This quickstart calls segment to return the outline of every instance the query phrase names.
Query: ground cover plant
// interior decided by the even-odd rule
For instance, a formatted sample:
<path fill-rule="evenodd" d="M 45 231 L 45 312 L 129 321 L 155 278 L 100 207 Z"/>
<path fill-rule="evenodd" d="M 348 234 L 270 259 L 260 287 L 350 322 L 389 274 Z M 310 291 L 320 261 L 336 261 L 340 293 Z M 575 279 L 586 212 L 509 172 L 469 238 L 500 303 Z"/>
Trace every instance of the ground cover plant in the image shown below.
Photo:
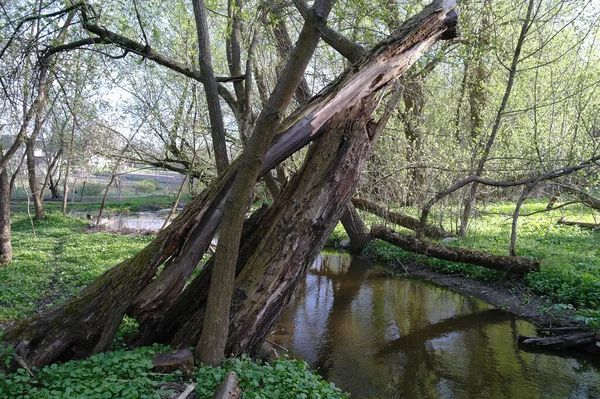
<path fill-rule="evenodd" d="M 200 398 L 211 398 L 217 386 L 230 371 L 235 371 L 239 378 L 244 397 L 249 398 L 307 398 L 340 399 L 349 397 L 332 384 L 328 383 L 309 369 L 305 361 L 279 360 L 268 363 L 254 362 L 248 357 L 225 360 L 219 367 L 197 366 L 194 370 L 191 380 L 186 380 L 180 373 L 166 374 L 153 372 L 151 359 L 153 355 L 166 351 L 168 347 L 156 345 L 149 347 L 141 347 L 130 351 L 122 350 L 96 354 L 87 359 L 52 365 L 32 370 L 34 377 L 22 368 L 0 380 L 0 397 L 7 398 L 57 399 L 62 398 L 166 398 L 173 394 L 173 389 L 169 389 L 172 383 L 197 382 L 195 391 Z"/>
<path fill-rule="evenodd" d="M 104 233 L 90 233 L 84 232 L 89 221 L 49 212 L 44 220 L 35 222 L 35 237 L 28 217 L 23 214 L 14 214 L 12 227 L 14 254 L 14 262 L 7 266 L 0 268 L 0 322 L 21 319 L 60 301 L 76 293 L 105 271 L 137 252 L 150 241 L 152 237 L 134 236 L 122 236 Z"/>

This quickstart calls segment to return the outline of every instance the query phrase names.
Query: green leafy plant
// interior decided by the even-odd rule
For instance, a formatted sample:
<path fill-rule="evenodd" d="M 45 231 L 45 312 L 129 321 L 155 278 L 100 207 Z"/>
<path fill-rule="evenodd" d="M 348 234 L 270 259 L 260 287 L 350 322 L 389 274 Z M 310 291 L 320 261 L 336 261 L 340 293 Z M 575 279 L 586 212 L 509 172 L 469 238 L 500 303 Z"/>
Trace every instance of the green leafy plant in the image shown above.
<path fill-rule="evenodd" d="M 157 190 L 157 184 L 155 180 L 151 179 L 144 179 L 136 183 L 135 187 L 137 192 L 144 193 L 151 193 Z"/>

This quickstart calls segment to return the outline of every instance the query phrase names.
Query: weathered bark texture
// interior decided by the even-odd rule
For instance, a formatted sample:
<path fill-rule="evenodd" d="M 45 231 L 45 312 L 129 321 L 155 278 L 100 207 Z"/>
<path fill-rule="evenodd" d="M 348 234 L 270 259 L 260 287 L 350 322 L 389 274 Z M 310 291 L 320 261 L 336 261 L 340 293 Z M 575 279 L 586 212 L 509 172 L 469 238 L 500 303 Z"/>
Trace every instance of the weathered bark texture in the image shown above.
<path fill-rule="evenodd" d="M 258 348 L 291 297 L 298 283 L 304 278 L 309 266 L 322 247 L 344 211 L 353 191 L 354 185 L 370 151 L 372 141 L 375 137 L 374 126 L 367 123 L 376 102 L 373 96 L 352 109 L 338 113 L 329 124 L 329 130 L 312 149 L 303 167 L 286 186 L 274 204 L 259 221 L 252 234 L 244 239 L 248 251 L 242 250 L 241 259 L 248 258 L 236 280 L 229 335 L 226 353 L 252 352 Z M 171 341 L 172 345 L 184 347 L 194 342 L 202 327 L 204 308 L 200 308 L 189 316 Z"/>
<path fill-rule="evenodd" d="M 520 345 L 526 348 L 530 349 L 561 350 L 570 350 L 575 349 L 596 354 L 600 354 L 600 333 L 590 332 L 580 332 L 578 333 L 574 333 L 556 336 L 539 338 L 533 337 L 519 336 L 518 340 Z"/>
<path fill-rule="evenodd" d="M 264 174 L 296 150 L 327 132 L 333 135 L 346 130 L 363 139 L 356 142 L 342 135 L 329 144 L 328 150 L 314 161 L 323 168 L 331 167 L 334 173 L 321 169 L 313 171 L 310 165 L 303 168 L 288 191 L 282 193 L 268 216 L 268 224 L 261 219 L 256 232 L 270 239 L 261 239 L 248 255 L 245 270 L 236 281 L 239 297 L 250 299 L 239 305 L 235 296 L 228 343 L 228 353 L 249 350 L 256 346 L 293 290 L 293 286 L 312 257 L 320 248 L 332 224 L 336 222 L 344 205 L 343 200 L 352 194 L 352 180 L 362 165 L 340 165 L 332 162 L 356 162 L 368 152 L 370 126 L 364 126 L 374 95 L 407 70 L 427 48 L 440 39 L 453 37 L 456 18 L 454 1 L 437 0 L 407 22 L 389 38 L 380 43 L 363 59 L 313 99 L 304 110 L 291 117 L 268 151 L 260 173 Z M 229 194 L 239 163 L 234 162 L 202 193 L 192 200 L 180 215 L 137 255 L 106 272 L 77 296 L 41 315 L 37 315 L 8 330 L 4 338 L 17 346 L 16 350 L 30 365 L 41 366 L 57 360 L 85 356 L 108 349 L 125 312 L 129 311 L 140 320 L 158 322 L 176 298 L 207 247 L 220 223 L 226 198 Z M 182 329 L 186 336 L 175 336 L 172 341 L 194 343 L 201 331 Z M 285 293 L 281 292 L 281 279 L 290 283 Z M 323 194 L 308 188 L 308 184 L 322 187 Z M 157 268 L 166 262 L 165 267 L 155 280 Z M 304 197 L 313 204 L 323 204 L 322 209 L 305 202 Z M 321 182 L 311 180 L 311 175 L 320 176 Z M 363 123 L 346 120 L 350 115 Z M 294 234 L 295 229 L 309 234 Z M 351 130 L 344 123 L 355 124 Z M 295 195 L 306 191 L 307 197 Z M 297 213 L 306 208 L 309 213 Z M 323 142 L 335 139 L 326 137 Z"/>
<path fill-rule="evenodd" d="M 420 230 L 420 220 L 415 217 L 397 212 L 392 211 L 372 201 L 362 198 L 353 198 L 352 203 L 359 209 L 373 214 L 405 228 L 415 231 Z M 434 239 L 440 239 L 454 236 L 450 233 L 445 231 L 443 228 L 430 225 L 427 225 L 423 230 L 424 236 Z"/>
<path fill-rule="evenodd" d="M 509 256 L 493 255 L 482 252 L 458 248 L 453 248 L 429 242 L 397 233 L 383 226 L 378 225 L 374 225 L 371 230 L 373 236 L 397 246 L 404 250 L 445 260 L 471 264 L 520 275 L 533 271 L 539 270 L 540 265 L 538 261 L 515 256 Z"/>
<path fill-rule="evenodd" d="M 343 214 L 340 220 L 350 240 L 352 252 L 360 253 L 372 239 L 369 230 L 361 218 L 357 210 L 353 204 L 349 203 L 346 208 L 346 210 Z"/>

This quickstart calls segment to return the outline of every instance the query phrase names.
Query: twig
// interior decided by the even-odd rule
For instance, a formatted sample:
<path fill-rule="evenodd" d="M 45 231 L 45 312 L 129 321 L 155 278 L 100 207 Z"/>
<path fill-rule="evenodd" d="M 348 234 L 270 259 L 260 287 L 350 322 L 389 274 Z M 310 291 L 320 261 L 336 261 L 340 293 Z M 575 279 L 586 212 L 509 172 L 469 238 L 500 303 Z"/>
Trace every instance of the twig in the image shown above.
<path fill-rule="evenodd" d="M 182 394 L 176 399 L 183 399 L 187 398 L 190 393 L 193 392 L 197 384 L 198 383 L 194 383 L 187 385 L 186 389 L 182 392 Z"/>
<path fill-rule="evenodd" d="M 267 339 L 266 342 L 280 349 L 285 351 L 287 353 L 290 351 L 286 348 L 272 341 Z"/>

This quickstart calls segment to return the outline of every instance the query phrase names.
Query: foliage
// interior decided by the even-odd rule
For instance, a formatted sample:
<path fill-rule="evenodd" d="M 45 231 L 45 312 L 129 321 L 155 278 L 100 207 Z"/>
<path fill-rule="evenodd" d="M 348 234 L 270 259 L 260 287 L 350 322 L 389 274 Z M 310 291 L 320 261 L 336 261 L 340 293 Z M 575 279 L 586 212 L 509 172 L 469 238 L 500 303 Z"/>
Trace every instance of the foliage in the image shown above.
<path fill-rule="evenodd" d="M 14 253 L 14 262 L 0 269 L 0 321 L 20 319 L 30 315 L 36 310 L 40 310 L 76 293 L 105 271 L 125 259 L 137 253 L 152 238 L 143 237 L 120 236 L 106 233 L 89 234 L 84 232 L 86 221 L 50 212 L 44 220 L 35 221 L 36 237 L 33 237 L 29 220 L 25 215 L 15 214 L 12 225 Z"/>
<path fill-rule="evenodd" d="M 235 371 L 240 380 L 240 385 L 245 397 L 261 399 L 312 398 L 348 398 L 348 395 L 343 393 L 331 383 L 327 383 L 319 376 L 310 370 L 306 362 L 291 360 L 278 360 L 264 364 L 260 362 L 252 362 L 249 357 L 245 356 L 241 358 L 226 359 L 221 367 L 212 367 L 206 366 L 200 367 L 195 375 L 198 383 L 196 391 L 202 398 L 210 398 L 218 383 L 231 371 Z"/>
<path fill-rule="evenodd" d="M 83 190 L 83 195 L 86 196 L 98 196 L 102 194 L 106 188 L 106 185 L 101 183 L 88 182 L 79 190 Z M 75 195 L 81 195 L 81 193 L 75 192 Z"/>
<path fill-rule="evenodd" d="M 39 369 L 33 368 L 34 378 L 24 369 L 20 369 L 0 380 L 0 397 L 5 398 L 91 398 L 164 398 L 173 393 L 166 390 L 159 390 L 160 386 L 167 383 L 184 381 L 181 373 L 165 374 L 153 372 L 151 358 L 156 354 L 164 351 L 169 348 L 156 344 L 150 347 L 143 347 L 130 351 L 120 350 L 93 355 L 87 359 L 52 365 Z M 219 367 L 201 366 L 194 370 L 193 377 L 197 382 L 196 393 L 202 398 L 211 398 L 217 386 L 231 370 L 235 371 L 238 375 L 244 396 L 248 398 L 315 398 L 332 399 L 349 397 L 332 384 L 329 384 L 308 368 L 304 361 L 280 360 L 265 364 L 252 362 L 248 356 L 237 359 L 228 359 Z"/>
<path fill-rule="evenodd" d="M 157 190 L 157 184 L 155 180 L 153 179 L 144 179 L 136 183 L 135 187 L 137 192 L 144 193 L 151 193 Z"/>

